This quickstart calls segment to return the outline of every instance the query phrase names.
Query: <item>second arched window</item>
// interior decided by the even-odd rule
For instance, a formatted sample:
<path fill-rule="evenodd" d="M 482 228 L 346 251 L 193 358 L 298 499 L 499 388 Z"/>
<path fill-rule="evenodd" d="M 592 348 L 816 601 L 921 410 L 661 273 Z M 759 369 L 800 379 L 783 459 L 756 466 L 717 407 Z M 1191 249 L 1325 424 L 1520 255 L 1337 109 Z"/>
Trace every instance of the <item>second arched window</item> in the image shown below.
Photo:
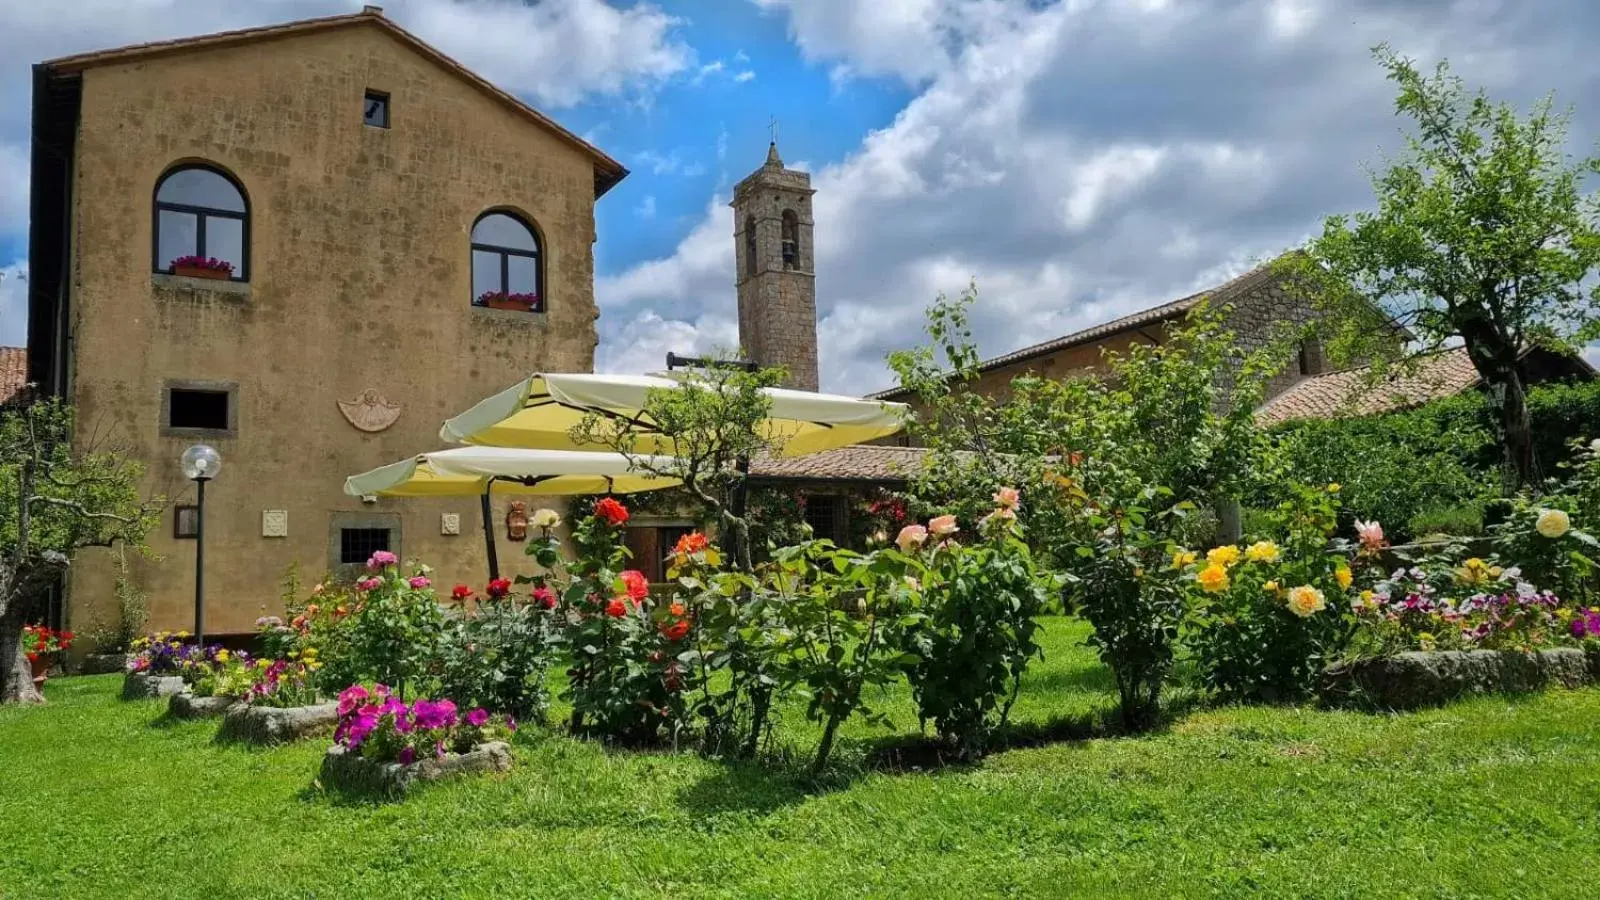
<path fill-rule="evenodd" d="M 474 224 L 471 235 L 472 288 L 473 304 L 480 307 L 538 312 L 545 311 L 546 299 L 543 289 L 543 261 L 537 232 L 528 224 L 513 214 L 498 211 L 484 214 Z"/>
<path fill-rule="evenodd" d="M 248 281 L 249 231 L 248 205 L 243 191 L 234 180 L 215 169 L 201 165 L 187 165 L 168 171 L 157 185 L 155 197 L 154 248 L 153 270 L 159 272 Z"/>

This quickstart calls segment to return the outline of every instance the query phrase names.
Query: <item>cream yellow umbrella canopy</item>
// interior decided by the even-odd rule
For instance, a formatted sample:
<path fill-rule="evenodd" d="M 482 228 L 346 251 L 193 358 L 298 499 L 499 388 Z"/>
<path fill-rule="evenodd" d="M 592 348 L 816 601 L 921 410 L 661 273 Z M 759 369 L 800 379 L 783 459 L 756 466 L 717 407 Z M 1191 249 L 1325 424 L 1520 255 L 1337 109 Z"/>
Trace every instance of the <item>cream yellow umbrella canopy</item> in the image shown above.
<path fill-rule="evenodd" d="M 569 437 L 569 430 L 591 412 L 636 422 L 640 434 L 634 452 L 672 454 L 671 439 L 651 434 L 651 424 L 642 414 L 649 391 L 680 389 L 680 380 L 654 375 L 574 374 L 534 374 L 445 422 L 439 436 L 446 442 L 491 446 L 565 450 L 583 449 Z M 763 426 L 764 437 L 772 441 L 779 456 L 798 456 L 865 442 L 899 432 L 907 408 L 902 404 L 778 388 L 767 388 L 771 408 Z"/>
<path fill-rule="evenodd" d="M 491 580 L 499 577 L 497 554 L 493 538 L 490 509 L 490 493 L 561 495 L 640 492 L 676 486 L 679 480 L 638 471 L 628 458 L 614 453 L 468 446 L 425 453 L 347 478 L 344 491 L 351 496 L 437 497 L 475 495 L 479 497 Z M 640 462 L 660 468 L 672 463 L 667 457 L 644 457 Z"/>

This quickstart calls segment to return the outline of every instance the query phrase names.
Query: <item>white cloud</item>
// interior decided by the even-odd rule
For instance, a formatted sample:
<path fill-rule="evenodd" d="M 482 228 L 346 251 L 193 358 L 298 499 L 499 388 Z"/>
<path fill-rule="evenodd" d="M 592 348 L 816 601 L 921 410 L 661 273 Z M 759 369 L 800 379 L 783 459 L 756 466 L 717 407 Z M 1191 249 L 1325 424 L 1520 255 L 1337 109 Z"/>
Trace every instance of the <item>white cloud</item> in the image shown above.
<path fill-rule="evenodd" d="M 745 83 L 755 79 L 756 73 L 751 70 L 742 70 L 733 76 L 733 80 L 737 83 Z"/>
<path fill-rule="evenodd" d="M 637 217 L 648 220 L 655 217 L 657 210 L 657 203 L 654 195 L 646 195 L 640 203 L 635 207 L 634 212 Z"/>
<path fill-rule="evenodd" d="M 664 154 L 651 150 L 645 150 L 634 155 L 638 163 L 655 175 L 675 175 L 687 178 L 697 177 L 705 172 L 705 166 L 700 163 L 686 160 L 677 149 Z"/>
<path fill-rule="evenodd" d="M 25 346 L 27 337 L 27 264 L 25 260 L 18 260 L 0 268 L 0 346 Z"/>
<path fill-rule="evenodd" d="M 1405 0 L 1278 0 L 1270 5 L 1198 0 L 1139 3 L 1075 0 L 1049 5 L 1026 0 L 751 0 L 786 17 L 790 34 L 807 58 L 840 74 L 894 76 L 920 91 L 888 126 L 867 135 L 855 151 L 813 173 L 820 353 L 824 388 L 862 392 L 887 385 L 884 352 L 918 341 L 924 306 L 939 292 L 957 292 L 976 276 L 982 295 L 973 325 L 983 353 L 994 355 L 1212 286 L 1310 235 L 1326 214 L 1370 206 L 1372 193 L 1360 166 L 1397 142 L 1392 91 L 1367 49 L 1384 39 L 1405 38 L 1426 59 L 1446 54 L 1466 78 L 1521 101 L 1555 88 L 1568 103 L 1600 90 L 1600 62 L 1585 51 L 1579 20 L 1600 24 L 1600 10 L 1584 0 L 1559 0 L 1561 16 L 1501 0 L 1423 7 Z M 719 195 L 673 253 L 600 280 L 602 355 L 611 367 L 638 371 L 654 360 L 629 361 L 630 333 L 649 310 L 673 310 L 677 340 L 705 340 L 701 329 L 734 321 L 732 213 Z M 1580 114 L 1574 146 L 1589 146 L 1600 129 L 1600 119 Z M 761 162 L 737 154 L 728 162 L 736 178 Z"/>

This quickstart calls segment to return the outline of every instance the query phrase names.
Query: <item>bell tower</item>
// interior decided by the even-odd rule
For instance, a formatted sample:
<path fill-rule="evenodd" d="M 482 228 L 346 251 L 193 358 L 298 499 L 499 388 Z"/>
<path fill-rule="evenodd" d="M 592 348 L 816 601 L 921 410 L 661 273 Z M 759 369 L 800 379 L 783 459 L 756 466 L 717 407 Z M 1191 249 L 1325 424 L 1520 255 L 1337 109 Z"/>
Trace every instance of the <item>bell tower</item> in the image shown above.
<path fill-rule="evenodd" d="M 769 145 L 766 162 L 736 185 L 731 205 L 735 213 L 736 277 L 740 340 L 745 357 L 765 367 L 783 366 L 788 373 L 784 386 L 811 391 L 818 390 L 818 364 L 813 249 L 812 190 L 808 173 L 784 168 L 775 141 Z"/>

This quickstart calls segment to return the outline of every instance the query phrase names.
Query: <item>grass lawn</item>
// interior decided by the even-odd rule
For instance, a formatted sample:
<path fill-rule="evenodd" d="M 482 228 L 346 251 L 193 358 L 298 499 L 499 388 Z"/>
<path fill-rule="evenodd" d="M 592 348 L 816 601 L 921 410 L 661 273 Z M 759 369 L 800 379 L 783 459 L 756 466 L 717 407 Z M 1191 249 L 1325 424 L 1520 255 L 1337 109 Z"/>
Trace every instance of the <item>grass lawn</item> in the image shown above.
<path fill-rule="evenodd" d="M 1600 893 L 1593 866 L 1600 839 L 1600 689 L 1480 700 L 1436 711 L 1391 717 L 1285 708 L 1229 708 L 1191 711 L 1166 732 L 1145 737 L 1061 741 L 998 753 L 977 768 L 876 772 L 865 763 L 876 729 L 854 728 L 836 782 L 816 788 L 790 772 L 724 765 L 686 754 L 625 753 L 524 728 L 515 771 L 506 776 L 431 785 L 402 804 L 351 803 L 326 796 L 312 784 L 324 741 L 261 752 L 212 744 L 216 723 L 166 724 L 157 702 L 121 703 L 118 676 L 51 679 L 48 706 L 0 711 L 0 897 L 414 897 L 1083 896 L 1593 897 Z M 1030 674 L 1016 713 L 1039 732 L 1076 733 L 1088 716 L 1113 704 L 1107 673 L 1082 644 L 1081 623 L 1050 620 L 1046 656 Z M 781 733 L 804 753 L 814 733 L 797 710 L 786 710 Z M 917 728 L 909 700 L 898 694 L 888 701 L 904 735 Z"/>

